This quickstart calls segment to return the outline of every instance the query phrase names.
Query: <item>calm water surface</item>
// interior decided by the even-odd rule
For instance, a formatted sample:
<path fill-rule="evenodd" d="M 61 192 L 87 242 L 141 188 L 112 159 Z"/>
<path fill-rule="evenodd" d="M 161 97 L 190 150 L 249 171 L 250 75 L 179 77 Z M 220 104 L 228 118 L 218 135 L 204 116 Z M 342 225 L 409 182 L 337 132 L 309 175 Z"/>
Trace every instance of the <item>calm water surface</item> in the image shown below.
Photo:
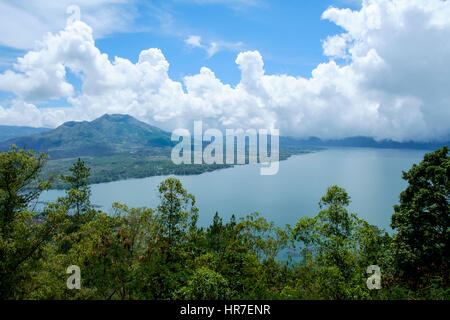
<path fill-rule="evenodd" d="M 302 155 L 294 156 L 287 160 L 281 162 L 278 174 L 271 176 L 260 176 L 259 171 L 260 165 L 247 165 L 191 176 L 177 176 L 189 192 L 195 195 L 199 209 L 199 224 L 205 226 L 209 224 L 216 210 L 227 221 L 233 213 L 238 217 L 256 211 L 278 225 L 293 224 L 302 216 L 312 216 L 317 215 L 319 199 L 325 194 L 327 187 L 336 184 L 346 189 L 353 200 L 349 208 L 370 223 L 389 230 L 390 218 L 393 212 L 392 206 L 398 202 L 399 193 L 407 186 L 401 178 L 402 170 L 407 170 L 415 163 L 420 162 L 428 151 L 418 150 L 375 149 L 365 148 L 331 148 L 323 151 Z M 114 200 L 136 207 L 144 206 L 155 207 L 159 204 L 157 185 L 168 176 L 159 176 L 140 179 L 133 179 L 92 185 L 92 203 L 102 206 L 102 211 L 111 212 L 111 205 Z M 42 195 L 41 200 L 52 200 L 64 193 L 61 191 L 51 190 Z"/>

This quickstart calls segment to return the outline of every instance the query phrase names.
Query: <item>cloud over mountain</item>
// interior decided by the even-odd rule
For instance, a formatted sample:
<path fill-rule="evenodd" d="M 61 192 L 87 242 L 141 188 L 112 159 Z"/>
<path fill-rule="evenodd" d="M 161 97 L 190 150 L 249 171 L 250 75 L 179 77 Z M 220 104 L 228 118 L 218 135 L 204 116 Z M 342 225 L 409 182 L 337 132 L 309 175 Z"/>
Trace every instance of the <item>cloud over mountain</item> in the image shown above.
<path fill-rule="evenodd" d="M 360 10 L 328 8 L 321 18 L 332 21 L 344 30 L 341 34 L 331 36 L 323 41 L 324 54 L 330 59 L 313 70 L 310 78 L 265 73 L 263 58 L 258 51 L 240 52 L 235 61 L 241 72 L 241 81 L 235 86 L 224 83 L 210 69 L 203 67 L 198 74 L 184 77 L 183 82 L 174 81 L 168 74 L 169 64 L 160 49 L 153 48 L 141 51 L 137 63 L 118 57 L 110 58 L 96 47 L 92 28 L 82 21 L 72 20 L 60 33 L 48 35 L 38 47 L 17 60 L 14 69 L 0 74 L 0 90 L 12 92 L 18 96 L 10 106 L 0 106 L 0 123 L 39 126 L 56 126 L 67 120 L 91 120 L 105 113 L 128 113 L 140 119 L 168 129 L 191 125 L 193 120 L 202 119 L 212 127 L 279 128 L 282 135 L 313 136 L 324 138 L 340 138 L 358 135 L 372 136 L 379 139 L 388 138 L 401 141 L 411 139 L 420 141 L 450 138 L 450 68 L 450 2 L 438 0 L 365 0 Z M 37 108 L 30 102 L 34 99 L 46 99 L 65 97 L 72 106 L 61 108 Z M 82 92 L 77 95 L 66 75 L 68 69 L 82 78 Z"/>

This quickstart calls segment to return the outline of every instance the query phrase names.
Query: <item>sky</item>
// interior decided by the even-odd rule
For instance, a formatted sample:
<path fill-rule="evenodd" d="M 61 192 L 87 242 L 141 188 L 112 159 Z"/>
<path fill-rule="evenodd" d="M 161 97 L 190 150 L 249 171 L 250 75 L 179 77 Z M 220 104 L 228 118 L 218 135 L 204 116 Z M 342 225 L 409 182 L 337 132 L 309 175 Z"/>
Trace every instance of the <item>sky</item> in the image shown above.
<path fill-rule="evenodd" d="M 154 1 L 98 0 L 47 1 L 41 0 L 0 0 L 0 94 L 0 124 L 40 127 L 55 127 L 66 121 L 92 120 L 106 113 L 127 113 L 143 121 L 167 130 L 192 126 L 194 120 L 203 120 L 205 128 L 279 129 L 281 134 L 301 137 L 340 138 L 352 136 L 369 136 L 379 139 L 429 141 L 450 140 L 450 2 L 441 0 L 286 0 L 280 1 L 258 0 L 158 0 Z"/>

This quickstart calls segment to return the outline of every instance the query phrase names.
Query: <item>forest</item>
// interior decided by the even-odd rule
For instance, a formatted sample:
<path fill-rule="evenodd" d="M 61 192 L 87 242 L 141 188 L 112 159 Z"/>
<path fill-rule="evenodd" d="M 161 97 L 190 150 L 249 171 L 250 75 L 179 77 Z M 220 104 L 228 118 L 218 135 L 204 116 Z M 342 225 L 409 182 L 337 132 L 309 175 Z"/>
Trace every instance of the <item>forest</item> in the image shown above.
<path fill-rule="evenodd" d="M 54 179 L 42 174 L 48 155 L 12 146 L 8 151 L 0 153 L 0 300 L 38 300 L 67 299 L 113 300 L 132 299 L 171 300 L 175 299 L 206 300 L 274 299 L 355 300 L 429 299 L 450 300 L 449 274 L 450 248 L 450 163 L 447 145 L 425 155 L 423 161 L 402 173 L 408 187 L 400 194 L 391 218 L 392 234 L 369 223 L 348 209 L 352 197 L 342 187 L 334 185 L 325 190 L 319 203 L 320 211 L 311 216 L 301 216 L 295 225 L 279 226 L 255 212 L 225 222 L 217 212 L 208 227 L 200 227 L 197 223 L 200 214 L 195 199 L 178 179 L 172 177 L 161 182 L 158 189 L 160 200 L 159 206 L 134 208 L 116 202 L 112 205 L 114 215 L 97 210 L 90 202 L 89 167 L 79 158 L 61 179 L 66 187 L 65 196 L 43 206 L 37 204 L 40 193 L 50 188 Z M 79 266 L 81 274 L 81 289 L 68 289 L 68 266 Z M 372 275 L 367 272 L 368 266 L 378 266 L 381 273 L 381 288 L 369 290 L 367 280 Z"/>

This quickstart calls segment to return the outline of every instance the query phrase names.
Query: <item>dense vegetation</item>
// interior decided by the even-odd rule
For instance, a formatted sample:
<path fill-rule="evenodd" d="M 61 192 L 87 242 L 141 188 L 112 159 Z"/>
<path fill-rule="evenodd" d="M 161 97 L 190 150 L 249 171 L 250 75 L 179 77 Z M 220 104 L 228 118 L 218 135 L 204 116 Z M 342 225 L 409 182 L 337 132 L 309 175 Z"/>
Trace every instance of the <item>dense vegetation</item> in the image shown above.
<path fill-rule="evenodd" d="M 4 150 L 13 144 L 21 148 L 34 150 L 38 152 L 45 152 L 53 159 L 59 159 L 84 156 L 107 156 L 124 153 L 130 153 L 147 151 L 151 153 L 154 149 L 164 149 L 172 146 L 171 137 L 170 133 L 149 125 L 134 118 L 128 115 L 110 115 L 107 114 L 90 122 L 86 121 L 78 122 L 73 121 L 67 122 L 52 130 L 28 136 L 19 137 L 0 143 L 0 149 Z"/>
<path fill-rule="evenodd" d="M 175 177 L 165 180 L 159 185 L 160 203 L 156 208 L 131 208 L 119 203 L 113 203 L 115 214 L 110 216 L 93 208 L 90 202 L 89 169 L 80 158 L 63 178 L 67 186 L 66 195 L 38 211 L 33 205 L 41 192 L 50 187 L 49 181 L 39 179 L 47 156 L 13 147 L 0 155 L 0 298 L 5 299 L 449 299 L 449 217 L 450 163 L 447 146 L 424 156 L 424 160 L 402 175 L 409 185 L 401 194 L 392 219 L 393 237 L 347 210 L 351 197 L 340 186 L 330 186 L 320 201 L 321 211 L 313 217 L 301 217 L 295 226 L 280 227 L 253 212 L 244 218 L 223 222 L 217 212 L 209 228 L 197 227 L 198 212 L 195 199 Z M 80 290 L 66 288 L 67 268 L 70 264 L 80 266 L 82 283 Z M 382 275 L 382 289 L 369 290 L 366 285 L 369 265 L 379 265 Z"/>
<path fill-rule="evenodd" d="M 219 164 L 204 165 L 185 164 L 175 165 L 168 156 L 154 156 L 142 154 L 136 154 L 132 155 L 126 154 L 98 157 L 91 157 L 81 158 L 87 166 L 91 168 L 91 174 L 88 179 L 89 184 L 109 182 L 120 180 L 136 178 L 143 178 L 152 176 L 173 174 L 178 175 L 193 175 L 225 168 L 231 167 L 231 165 Z M 43 169 L 42 177 L 52 181 L 52 188 L 57 189 L 64 189 L 68 186 L 63 179 L 60 179 L 60 175 L 67 175 L 73 163 L 74 159 L 60 159 L 47 162 Z"/>
<path fill-rule="evenodd" d="M 171 141 L 171 133 L 167 132 L 138 120 L 128 115 L 114 114 L 106 114 L 92 121 L 67 122 L 53 130 L 33 129 L 36 134 L 18 137 L 0 143 L 0 151 L 7 151 L 13 144 L 22 149 L 30 149 L 48 154 L 49 158 L 42 172 L 42 178 L 52 180 L 52 188 L 62 189 L 68 187 L 63 179 L 53 179 L 52 175 L 58 178 L 62 174 L 67 175 L 75 159 L 81 158 L 91 170 L 88 180 L 89 184 L 115 181 L 132 178 L 141 178 L 159 175 L 193 175 L 220 169 L 232 167 L 228 164 L 213 164 L 193 165 L 189 164 L 175 165 L 171 160 L 171 151 L 176 142 Z M 311 152 L 319 148 L 299 146 L 294 140 L 282 138 L 280 142 L 279 159 L 284 160 L 293 155 Z M 15 132 L 28 132 L 17 127 Z M 0 129 L 0 139 L 2 134 Z"/>
<path fill-rule="evenodd" d="M 130 154 L 124 153 L 109 156 L 93 157 L 83 157 L 81 158 L 92 171 L 88 179 L 89 184 L 107 182 L 135 178 L 142 178 L 160 175 L 194 175 L 221 169 L 232 167 L 234 165 L 226 164 L 204 164 L 200 165 L 192 164 L 184 164 L 176 165 L 170 158 L 169 150 L 153 148 L 151 152 L 142 152 Z M 74 160 L 73 158 L 48 161 L 44 167 L 42 173 L 42 177 L 52 181 L 52 188 L 57 189 L 63 189 L 67 187 L 67 183 L 62 179 L 60 179 L 60 175 L 68 174 Z M 313 152 L 319 149 L 307 149 L 288 146 L 283 146 L 280 151 L 279 158 L 280 161 L 288 159 L 290 156 Z"/>

